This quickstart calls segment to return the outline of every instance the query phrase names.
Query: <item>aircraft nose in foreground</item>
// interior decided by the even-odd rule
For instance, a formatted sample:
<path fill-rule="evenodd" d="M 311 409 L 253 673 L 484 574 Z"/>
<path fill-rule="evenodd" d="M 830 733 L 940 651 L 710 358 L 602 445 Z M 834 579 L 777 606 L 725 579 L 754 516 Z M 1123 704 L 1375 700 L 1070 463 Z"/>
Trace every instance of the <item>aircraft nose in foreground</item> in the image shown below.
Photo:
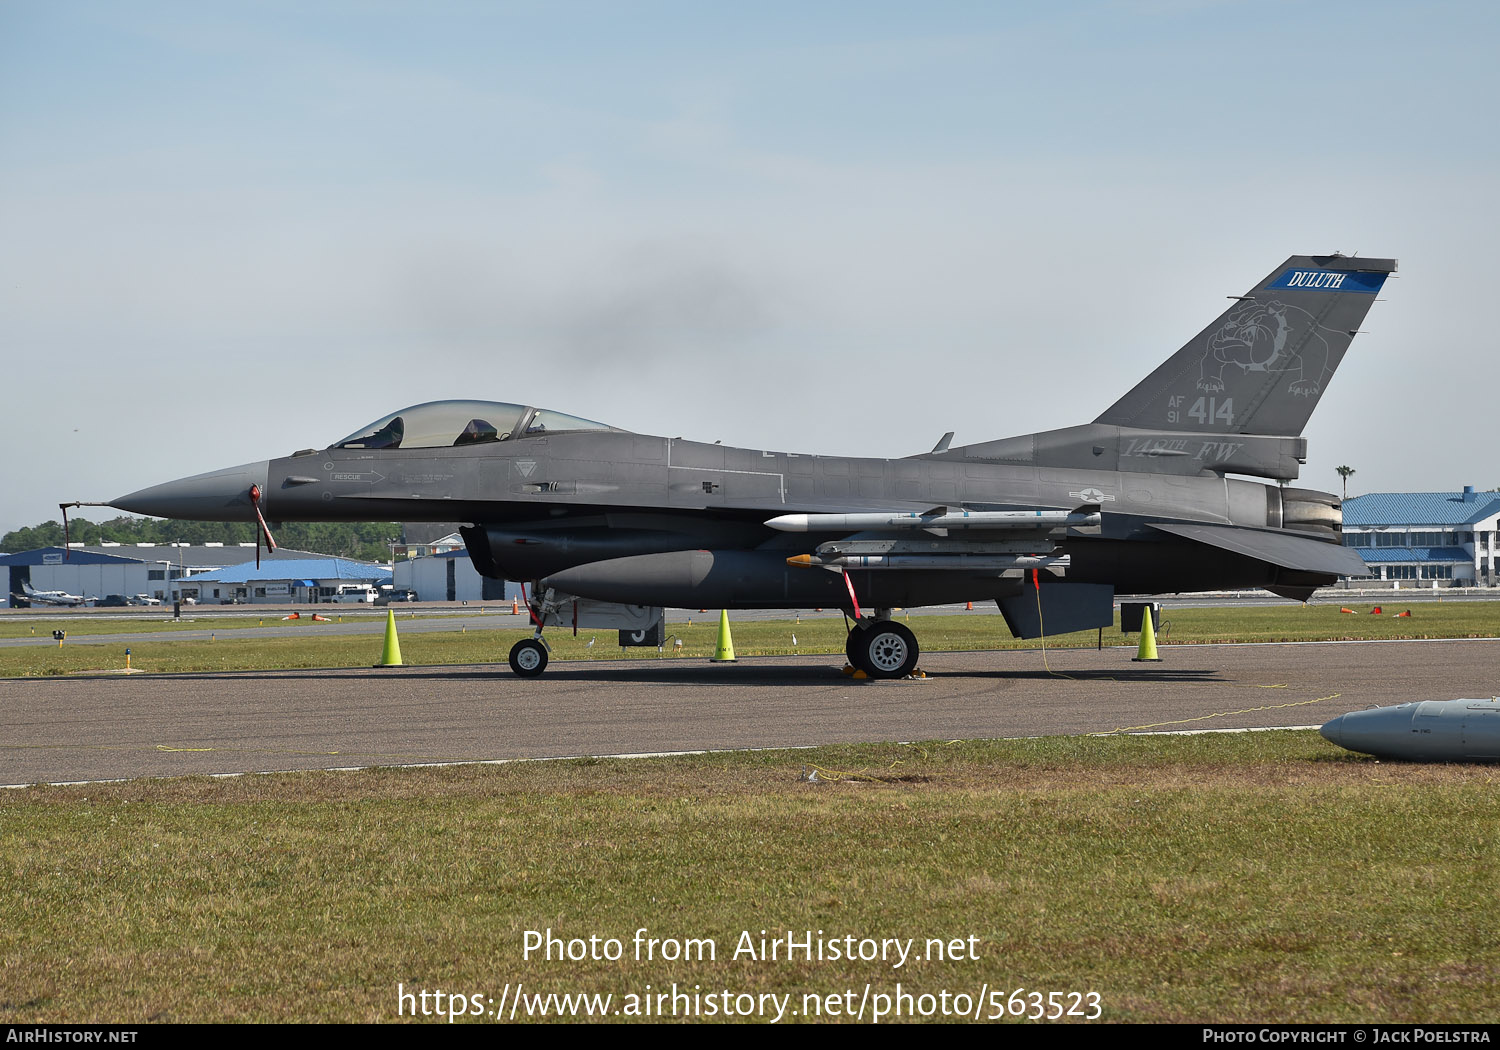
<path fill-rule="evenodd" d="M 264 460 L 193 476 L 142 489 L 114 499 L 109 505 L 120 510 L 149 516 L 195 520 L 241 521 L 254 520 L 255 513 L 250 496 L 252 486 L 266 489 L 269 461 Z"/>

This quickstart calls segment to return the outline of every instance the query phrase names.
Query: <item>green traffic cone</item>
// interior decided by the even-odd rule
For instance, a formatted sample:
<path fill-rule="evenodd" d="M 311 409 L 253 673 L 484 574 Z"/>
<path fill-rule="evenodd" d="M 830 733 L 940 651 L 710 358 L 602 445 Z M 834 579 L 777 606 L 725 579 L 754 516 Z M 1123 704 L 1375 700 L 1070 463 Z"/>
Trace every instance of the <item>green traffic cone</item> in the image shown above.
<path fill-rule="evenodd" d="M 710 658 L 714 662 L 735 662 L 736 658 L 733 646 L 727 614 L 727 610 L 721 610 L 717 643 L 714 655 Z"/>
<path fill-rule="evenodd" d="M 1159 662 L 1160 658 L 1157 653 L 1153 622 L 1154 618 L 1149 607 L 1143 611 L 1143 619 L 1141 637 L 1138 649 L 1138 654 L 1132 662 Z"/>
<path fill-rule="evenodd" d="M 388 615 L 381 661 L 376 667 L 402 666 L 403 665 L 393 610 L 388 609 Z"/>

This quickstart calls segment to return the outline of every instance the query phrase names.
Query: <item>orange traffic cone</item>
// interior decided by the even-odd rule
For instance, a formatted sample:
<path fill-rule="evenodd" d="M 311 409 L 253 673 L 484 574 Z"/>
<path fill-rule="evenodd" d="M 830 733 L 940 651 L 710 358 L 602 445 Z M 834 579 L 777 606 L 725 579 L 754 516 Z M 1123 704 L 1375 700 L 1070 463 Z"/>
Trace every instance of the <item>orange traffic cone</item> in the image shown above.
<path fill-rule="evenodd" d="M 1341 607 L 1340 612 L 1344 614 L 1354 614 L 1355 611 L 1347 607 Z"/>
<path fill-rule="evenodd" d="M 1378 615 L 1382 614 L 1383 609 L 1379 606 L 1375 606 L 1370 613 L 1373 615 Z"/>
<path fill-rule="evenodd" d="M 1410 617 L 1411 615 L 1409 609 L 1407 609 L 1395 615 L 1398 617 Z"/>
<path fill-rule="evenodd" d="M 517 597 L 513 596 L 512 611 L 512 615 L 519 615 L 519 606 Z"/>

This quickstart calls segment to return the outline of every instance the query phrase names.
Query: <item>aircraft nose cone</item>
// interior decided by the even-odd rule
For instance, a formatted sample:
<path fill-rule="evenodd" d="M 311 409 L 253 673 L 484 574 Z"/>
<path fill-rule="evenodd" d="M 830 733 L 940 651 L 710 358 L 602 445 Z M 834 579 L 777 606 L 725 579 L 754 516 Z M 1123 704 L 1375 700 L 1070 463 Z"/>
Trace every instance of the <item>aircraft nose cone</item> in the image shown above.
<path fill-rule="evenodd" d="M 117 498 L 108 505 L 123 511 L 157 517 L 196 520 L 232 521 L 255 520 L 249 493 L 253 484 L 266 490 L 269 461 L 258 462 L 218 470 L 142 489 Z"/>

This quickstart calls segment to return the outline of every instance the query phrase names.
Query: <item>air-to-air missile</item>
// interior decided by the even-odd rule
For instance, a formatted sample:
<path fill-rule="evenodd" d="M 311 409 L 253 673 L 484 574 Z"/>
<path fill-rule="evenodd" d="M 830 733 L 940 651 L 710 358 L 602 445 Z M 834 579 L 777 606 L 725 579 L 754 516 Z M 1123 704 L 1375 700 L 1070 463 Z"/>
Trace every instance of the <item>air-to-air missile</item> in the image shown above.
<path fill-rule="evenodd" d="M 1320 733 L 1327 740 L 1349 750 L 1386 758 L 1425 761 L 1500 761 L 1500 698 L 1416 702 L 1351 712 L 1338 716 L 1321 727 Z"/>

